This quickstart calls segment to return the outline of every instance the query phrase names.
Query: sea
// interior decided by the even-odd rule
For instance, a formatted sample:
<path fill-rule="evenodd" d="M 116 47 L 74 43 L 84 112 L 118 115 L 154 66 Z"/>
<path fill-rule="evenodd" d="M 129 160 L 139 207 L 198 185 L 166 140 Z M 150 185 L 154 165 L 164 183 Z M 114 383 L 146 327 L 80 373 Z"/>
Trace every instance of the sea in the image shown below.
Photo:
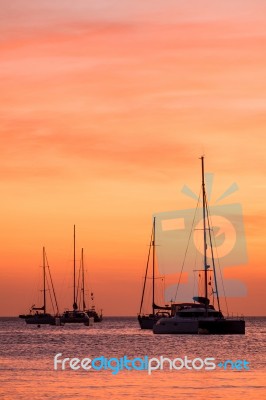
<path fill-rule="evenodd" d="M 0 398 L 4 400 L 64 399 L 95 400 L 124 399 L 128 400 L 147 399 L 205 399 L 261 400 L 266 398 L 266 317 L 254 317 L 246 318 L 246 335 L 154 335 L 152 331 L 140 331 L 136 317 L 105 317 L 103 321 L 88 327 L 81 324 L 70 324 L 63 326 L 45 326 L 27 325 L 24 320 L 17 318 L 0 318 Z"/>

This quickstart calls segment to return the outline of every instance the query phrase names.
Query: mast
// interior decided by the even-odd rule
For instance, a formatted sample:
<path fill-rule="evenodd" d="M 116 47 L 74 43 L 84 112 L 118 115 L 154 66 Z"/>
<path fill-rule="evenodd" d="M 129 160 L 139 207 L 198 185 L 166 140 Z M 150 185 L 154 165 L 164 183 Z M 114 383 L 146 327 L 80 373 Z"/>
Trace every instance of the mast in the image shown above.
<path fill-rule="evenodd" d="M 75 233 L 75 224 L 74 227 L 74 263 L 73 267 L 74 271 L 74 280 L 73 278 L 74 282 L 73 295 L 73 309 L 76 310 L 77 310 L 78 306 L 77 308 L 76 297 L 76 265 L 75 261 L 76 259 L 75 255 L 76 249 L 75 250 L 76 245 L 75 240 L 76 240 Z"/>
<path fill-rule="evenodd" d="M 43 304 L 44 315 L 46 312 L 46 272 L 45 267 L 46 269 L 45 260 L 46 262 L 45 257 L 45 247 L 43 247 L 43 298 L 44 306 Z"/>
<path fill-rule="evenodd" d="M 155 307 L 155 218 L 154 216 L 153 225 L 153 238 L 152 242 L 153 250 L 153 255 L 152 272 L 152 312 L 154 315 Z"/>
<path fill-rule="evenodd" d="M 142 309 L 144 298 L 145 291 L 147 279 L 148 268 L 149 266 L 150 255 L 153 239 L 153 228 L 152 226 L 152 230 L 150 242 L 148 256 L 146 267 L 144 281 L 143 287 L 141 300 L 139 314 L 141 314 L 142 310 Z"/>
<path fill-rule="evenodd" d="M 81 259 L 82 275 L 82 298 L 83 310 L 84 312 L 86 308 L 85 299 L 85 295 L 84 278 L 84 262 L 83 253 L 83 249 L 82 247 L 81 255 Z"/>
<path fill-rule="evenodd" d="M 204 296 L 207 300 L 208 296 L 207 276 L 207 271 L 208 267 L 207 262 L 207 249 L 206 230 L 206 219 L 205 221 L 206 213 L 206 195 L 205 188 L 204 169 L 204 156 L 201 157 L 202 175 L 202 186 L 203 206 L 203 221 L 204 241 Z"/>

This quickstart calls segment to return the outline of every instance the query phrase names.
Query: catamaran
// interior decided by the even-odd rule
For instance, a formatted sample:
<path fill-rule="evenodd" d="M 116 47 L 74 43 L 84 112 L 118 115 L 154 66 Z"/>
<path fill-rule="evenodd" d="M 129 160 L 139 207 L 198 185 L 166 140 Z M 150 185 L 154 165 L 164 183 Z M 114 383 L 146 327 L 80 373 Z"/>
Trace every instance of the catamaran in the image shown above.
<path fill-rule="evenodd" d="M 172 304 L 171 310 L 173 317 L 163 318 L 159 319 L 153 327 L 154 334 L 196 334 L 200 333 L 205 334 L 245 334 L 245 322 L 243 318 L 225 318 L 222 313 L 220 305 L 215 266 L 212 248 L 211 232 L 205 187 L 204 168 L 204 157 L 201 157 L 202 190 L 203 230 L 203 240 L 204 262 L 204 296 L 197 296 L 193 297 L 194 302 L 186 303 Z M 209 234 L 212 258 L 212 263 L 215 286 L 214 294 L 216 294 L 218 311 L 211 305 L 208 293 L 208 279 L 209 267 L 207 257 L 207 231 Z"/>

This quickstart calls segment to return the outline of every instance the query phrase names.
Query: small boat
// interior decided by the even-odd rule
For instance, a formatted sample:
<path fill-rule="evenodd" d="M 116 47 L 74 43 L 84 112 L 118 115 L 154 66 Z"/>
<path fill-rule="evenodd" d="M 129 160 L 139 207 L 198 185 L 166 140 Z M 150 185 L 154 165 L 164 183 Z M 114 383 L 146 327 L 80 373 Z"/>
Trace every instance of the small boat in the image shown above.
<path fill-rule="evenodd" d="M 214 259 L 212 255 L 212 262 L 215 286 L 214 294 L 216 294 L 218 309 L 217 311 L 212 304 L 211 306 L 208 296 L 208 273 L 210 272 L 207 257 L 207 230 L 210 237 L 210 245 L 212 251 L 211 229 L 209 219 L 209 213 L 207 205 L 207 198 L 205 189 L 204 168 L 204 157 L 201 157 L 202 187 L 203 221 L 203 230 L 204 270 L 204 297 L 199 296 L 193 297 L 194 302 L 188 303 L 172 304 L 172 317 L 159 319 L 153 327 L 154 334 L 245 334 L 245 323 L 244 319 L 225 318 L 222 313 L 220 305 Z"/>
<path fill-rule="evenodd" d="M 58 304 L 57 301 L 53 283 L 50 270 L 48 263 L 46 254 L 44 246 L 43 249 L 43 306 L 37 308 L 34 304 L 31 308 L 29 314 L 22 314 L 18 317 L 26 320 L 24 321 L 28 324 L 38 324 L 36 325 L 46 324 L 55 325 L 59 316 Z M 52 302 L 53 309 L 57 312 L 53 315 L 47 312 L 47 300 L 46 291 L 51 289 L 46 287 L 50 282 L 52 290 L 52 293 L 50 297 Z M 47 279 L 46 268 L 48 271 L 49 280 Z"/>
<path fill-rule="evenodd" d="M 138 321 L 141 329 L 152 329 L 154 324 L 161 318 L 163 317 L 167 318 L 171 316 L 171 307 L 167 305 L 163 306 L 158 306 L 155 302 L 155 245 L 156 247 L 155 240 L 155 225 L 156 221 L 154 216 L 151 237 L 146 268 L 143 287 L 140 308 L 138 316 Z M 144 299 L 146 288 L 147 277 L 148 273 L 151 248 L 153 249 L 152 256 L 152 302 L 151 306 L 152 312 L 149 314 L 144 314 L 142 310 L 143 308 Z"/>
<path fill-rule="evenodd" d="M 73 275 L 73 281 L 74 285 L 73 290 L 73 310 L 69 311 L 69 310 L 64 311 L 60 319 L 62 324 L 71 323 L 82 323 L 87 326 L 89 326 L 89 317 L 86 312 L 83 311 L 78 309 L 77 300 L 76 279 L 76 239 L 75 224 L 74 226 L 74 254 Z"/>

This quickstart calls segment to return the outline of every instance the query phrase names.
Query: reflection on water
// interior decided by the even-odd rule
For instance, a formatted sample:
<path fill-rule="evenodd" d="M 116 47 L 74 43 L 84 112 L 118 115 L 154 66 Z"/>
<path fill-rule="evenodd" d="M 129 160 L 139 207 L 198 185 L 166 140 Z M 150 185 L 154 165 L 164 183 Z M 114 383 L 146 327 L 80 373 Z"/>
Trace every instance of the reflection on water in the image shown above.
<path fill-rule="evenodd" d="M 43 326 L 39 329 L 35 326 L 27 326 L 23 320 L 0 318 L 0 393 L 4 399 L 84 399 L 89 397 L 93 399 L 121 399 L 126 396 L 128 400 L 139 399 L 179 398 L 183 399 L 194 398 L 199 400 L 208 398 L 217 399 L 265 399 L 265 354 L 266 318 L 250 318 L 246 320 L 246 336 L 241 336 L 161 335 L 155 336 L 151 331 L 140 331 L 135 318 L 107 318 L 100 324 L 96 324 L 92 327 L 69 325 L 62 327 Z M 129 357 L 158 357 L 163 356 L 172 358 L 188 356 L 192 358 L 199 357 L 215 357 L 216 361 L 224 361 L 228 359 L 245 359 L 250 362 L 250 371 L 222 371 L 217 369 L 213 371 L 166 370 L 153 372 L 151 376 L 145 371 L 123 371 L 114 376 L 110 371 L 70 371 L 53 371 L 53 358 L 58 353 L 63 353 L 63 357 L 121 357 L 125 355 Z"/>

